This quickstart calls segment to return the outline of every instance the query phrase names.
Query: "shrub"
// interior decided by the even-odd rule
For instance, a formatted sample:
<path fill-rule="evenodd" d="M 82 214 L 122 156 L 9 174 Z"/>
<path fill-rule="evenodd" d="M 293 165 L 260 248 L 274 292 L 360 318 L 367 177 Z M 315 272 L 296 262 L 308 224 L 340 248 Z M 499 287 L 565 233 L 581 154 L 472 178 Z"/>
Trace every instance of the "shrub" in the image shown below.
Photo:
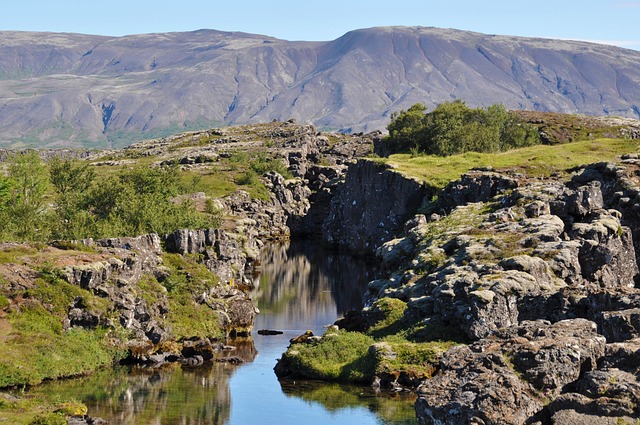
<path fill-rule="evenodd" d="M 34 418 L 28 425 L 66 425 L 67 423 L 66 417 L 61 413 L 57 413 L 53 412 L 39 415 Z"/>
<path fill-rule="evenodd" d="M 458 101 L 441 103 L 431 112 L 427 113 L 424 105 L 417 103 L 407 110 L 392 114 L 388 128 L 389 134 L 384 140 L 388 152 L 393 153 L 410 151 L 414 156 L 421 152 L 434 155 L 445 156 L 467 152 L 497 152 L 541 143 L 537 129 L 526 123 L 515 114 L 508 111 L 501 105 L 493 105 L 487 108 L 469 108 L 463 101 Z"/>
<path fill-rule="evenodd" d="M 259 182 L 257 173 L 252 169 L 248 169 L 235 180 L 235 182 L 239 185 L 252 186 L 258 184 Z"/>

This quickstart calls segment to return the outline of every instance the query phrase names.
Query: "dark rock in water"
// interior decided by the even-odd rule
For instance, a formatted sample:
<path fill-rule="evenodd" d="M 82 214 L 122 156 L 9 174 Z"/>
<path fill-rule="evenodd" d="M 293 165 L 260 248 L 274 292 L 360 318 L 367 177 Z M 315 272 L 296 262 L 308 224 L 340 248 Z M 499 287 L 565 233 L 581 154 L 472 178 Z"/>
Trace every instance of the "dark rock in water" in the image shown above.
<path fill-rule="evenodd" d="M 260 335 L 270 336 L 271 335 L 279 335 L 285 333 L 282 331 L 272 330 L 268 330 L 264 329 L 262 330 L 258 330 L 257 334 L 258 333 Z"/>
<path fill-rule="evenodd" d="M 230 286 L 224 285 L 219 285 L 210 289 L 208 293 L 203 294 L 201 301 L 205 304 L 210 304 L 214 310 L 220 310 L 224 313 L 221 317 L 223 327 L 231 337 L 240 336 L 247 336 L 252 332 L 254 321 L 259 311 L 248 297 L 240 290 Z M 222 309 L 215 300 L 221 300 L 224 305 Z"/>
<path fill-rule="evenodd" d="M 199 355 L 196 355 L 191 357 L 185 358 L 183 358 L 180 362 L 183 366 L 192 367 L 197 367 L 201 366 L 204 362 L 204 361 L 203 357 Z"/>
<path fill-rule="evenodd" d="M 198 340 L 196 341 L 184 341 L 181 353 L 183 357 L 188 358 L 196 356 L 202 357 L 205 361 L 213 359 L 216 353 L 222 350 L 222 344 L 213 344 L 207 340 Z"/>
<path fill-rule="evenodd" d="M 104 425 L 108 422 L 101 418 L 96 418 L 86 415 L 82 417 L 71 417 L 67 419 L 67 425 Z"/>
<path fill-rule="evenodd" d="M 240 357 L 236 356 L 232 356 L 230 357 L 226 357 L 216 358 L 215 361 L 217 362 L 224 363 L 237 364 L 241 364 L 245 362 L 245 360 Z"/>

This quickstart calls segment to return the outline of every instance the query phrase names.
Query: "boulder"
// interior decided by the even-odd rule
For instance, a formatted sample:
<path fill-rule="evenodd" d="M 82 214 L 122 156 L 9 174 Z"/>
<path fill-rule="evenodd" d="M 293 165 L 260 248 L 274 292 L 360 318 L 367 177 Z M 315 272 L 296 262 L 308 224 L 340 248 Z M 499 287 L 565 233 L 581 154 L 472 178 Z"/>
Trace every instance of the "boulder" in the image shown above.
<path fill-rule="evenodd" d="M 596 323 L 581 319 L 562 321 L 554 324 L 544 321 L 527 322 L 501 330 L 490 338 L 480 340 L 468 346 L 456 346 L 444 353 L 440 363 L 441 372 L 421 385 L 416 407 L 419 423 L 424 425 L 449 424 L 528 424 L 543 408 L 546 397 L 553 397 L 569 384 L 576 382 L 583 372 L 595 369 L 597 360 L 604 354 L 605 340 L 596 333 Z"/>
<path fill-rule="evenodd" d="M 441 362 L 441 373 L 426 382 L 420 387 L 415 407 L 418 421 L 422 425 L 431 425 L 506 424 L 521 425 L 542 408 L 542 403 L 530 384 L 520 378 L 514 370 L 507 357 L 500 351 L 498 346 L 488 346 L 481 352 L 474 347 L 456 346 L 445 353 Z"/>

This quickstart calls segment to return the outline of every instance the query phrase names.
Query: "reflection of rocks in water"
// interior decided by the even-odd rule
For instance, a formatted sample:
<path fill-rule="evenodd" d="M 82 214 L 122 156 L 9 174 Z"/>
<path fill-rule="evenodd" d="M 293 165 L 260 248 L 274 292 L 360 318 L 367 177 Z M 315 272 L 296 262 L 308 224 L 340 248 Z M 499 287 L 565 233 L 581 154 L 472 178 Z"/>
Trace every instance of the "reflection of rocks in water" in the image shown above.
<path fill-rule="evenodd" d="M 345 384 L 310 381 L 302 381 L 280 380 L 282 392 L 291 397 L 297 397 L 309 402 L 321 403 L 328 411 L 338 411 L 344 409 L 360 407 L 366 408 L 381 418 L 385 424 L 392 425 L 416 424 L 416 419 L 413 404 L 417 398 L 415 394 L 405 393 L 396 393 L 376 392 L 370 388 Z"/>
<path fill-rule="evenodd" d="M 309 240 L 296 240 L 279 244 L 266 245 L 261 254 L 262 269 L 252 298 L 257 301 L 259 309 L 273 313 L 284 313 L 289 316 L 300 317 L 311 317 L 317 315 L 318 311 L 336 307 L 338 315 L 362 306 L 362 296 L 369 281 L 375 278 L 374 266 L 353 257 L 334 253 L 323 248 L 319 243 Z"/>
<path fill-rule="evenodd" d="M 166 364 L 162 368 L 138 367 L 132 369 L 122 368 L 101 371 L 91 376 L 67 381 L 52 382 L 34 390 L 56 395 L 63 399 L 78 399 L 87 404 L 91 416 L 103 418 L 110 424 L 130 425 L 145 424 L 180 425 L 210 425 L 227 423 L 230 416 L 231 396 L 228 381 L 239 366 L 228 362 L 206 362 L 203 366 L 195 368 L 181 367 L 178 363 Z M 258 354 L 252 339 L 232 341 L 236 348 L 220 354 L 220 357 L 229 356 L 237 357 L 247 362 L 253 361 Z"/>
<path fill-rule="evenodd" d="M 251 362 L 255 359 L 258 354 L 258 352 L 251 337 L 246 339 L 232 341 L 232 345 L 236 348 L 228 354 L 242 358 L 246 362 Z"/>

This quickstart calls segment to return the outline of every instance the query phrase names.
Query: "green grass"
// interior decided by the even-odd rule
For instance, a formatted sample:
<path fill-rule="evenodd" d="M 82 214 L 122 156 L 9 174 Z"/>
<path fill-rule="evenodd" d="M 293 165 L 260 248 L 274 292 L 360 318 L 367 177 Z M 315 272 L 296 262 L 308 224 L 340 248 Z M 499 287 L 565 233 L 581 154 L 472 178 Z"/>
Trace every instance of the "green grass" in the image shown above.
<path fill-rule="evenodd" d="M 0 264 L 19 263 L 19 257 L 36 255 L 38 251 L 35 247 L 24 245 L 17 245 L 13 246 L 10 246 L 0 250 Z"/>
<path fill-rule="evenodd" d="M 511 169 L 524 174 L 535 177 L 546 177 L 582 165 L 597 162 L 613 160 L 623 154 L 637 152 L 640 147 L 640 140 L 610 139 L 598 139 L 551 146 L 541 145 L 492 154 L 484 154 L 471 152 L 445 157 L 426 155 L 413 157 L 409 154 L 399 154 L 393 155 L 387 159 L 376 159 L 375 161 L 390 165 L 396 170 L 406 175 L 425 182 L 436 189 L 441 189 L 452 180 L 456 180 L 463 174 L 474 168 L 491 166 L 495 169 Z"/>
<path fill-rule="evenodd" d="M 386 372 L 392 373 L 403 372 L 407 372 L 414 376 L 427 377 L 431 377 L 436 370 L 436 366 L 444 352 L 455 344 L 454 342 L 447 342 L 433 341 L 422 343 L 417 343 L 391 339 L 389 342 L 393 351 L 397 355 L 395 359 L 384 359 L 378 364 L 376 369 L 377 373 Z"/>
<path fill-rule="evenodd" d="M 235 191 L 238 187 L 234 182 L 232 177 L 227 173 L 221 172 L 214 169 L 210 169 L 205 171 L 193 170 L 184 171 L 180 173 L 180 185 L 186 193 L 203 192 L 208 196 L 217 198 L 226 196 Z"/>
<path fill-rule="evenodd" d="M 410 376 L 425 378 L 431 377 L 437 368 L 437 364 L 443 353 L 458 342 L 425 338 L 434 336 L 438 330 L 431 332 L 425 326 L 408 323 L 403 319 L 407 304 L 399 299 L 383 298 L 374 303 L 372 311 L 379 313 L 379 319 L 366 333 L 328 330 L 320 341 L 310 342 L 291 345 L 288 351 L 284 353 L 282 359 L 296 375 L 311 379 L 319 379 L 333 381 L 357 383 L 370 383 L 376 375 L 405 373 Z M 381 341 L 383 345 L 372 351 L 369 347 Z M 383 355 L 387 351 L 393 352 L 394 356 Z M 439 336 L 447 336 L 447 332 L 440 332 Z"/>
<path fill-rule="evenodd" d="M 312 379 L 335 380 L 349 382 L 370 382 L 375 371 L 375 358 L 368 353 L 368 348 L 375 342 L 372 337 L 360 333 L 340 331 L 336 334 L 324 337 L 319 344 L 296 344 L 283 355 L 302 376 Z"/>
<path fill-rule="evenodd" d="M 167 318 L 167 323 L 171 328 L 173 338 L 179 341 L 183 339 L 195 337 L 204 338 L 210 337 L 217 338 L 224 335 L 224 331 L 221 327 L 220 316 L 210 306 L 195 303 L 195 296 L 206 292 L 212 287 L 219 284 L 219 279 L 202 264 L 197 262 L 196 256 L 183 256 L 176 254 L 163 254 L 163 263 L 169 270 L 168 276 L 162 280 L 161 285 L 165 288 L 168 295 L 169 311 Z M 150 278 L 145 283 L 147 289 L 152 289 L 158 293 L 163 291 L 159 290 L 160 285 Z"/>
<path fill-rule="evenodd" d="M 38 384 L 44 380 L 85 374 L 112 363 L 116 355 L 116 349 L 107 343 L 107 331 L 102 329 L 88 330 L 74 328 L 68 331 L 63 331 L 61 318 L 53 314 L 40 305 L 35 304 L 28 306 L 23 303 L 20 313 L 14 312 L 8 317 L 12 330 L 0 346 L 0 387 L 8 387 Z"/>
<path fill-rule="evenodd" d="M 376 339 L 395 334 L 399 332 L 403 329 L 404 325 L 401 320 L 406 310 L 406 303 L 396 298 L 382 298 L 374 303 L 373 311 L 379 311 L 382 315 L 382 319 L 370 328 L 367 333 Z"/>

